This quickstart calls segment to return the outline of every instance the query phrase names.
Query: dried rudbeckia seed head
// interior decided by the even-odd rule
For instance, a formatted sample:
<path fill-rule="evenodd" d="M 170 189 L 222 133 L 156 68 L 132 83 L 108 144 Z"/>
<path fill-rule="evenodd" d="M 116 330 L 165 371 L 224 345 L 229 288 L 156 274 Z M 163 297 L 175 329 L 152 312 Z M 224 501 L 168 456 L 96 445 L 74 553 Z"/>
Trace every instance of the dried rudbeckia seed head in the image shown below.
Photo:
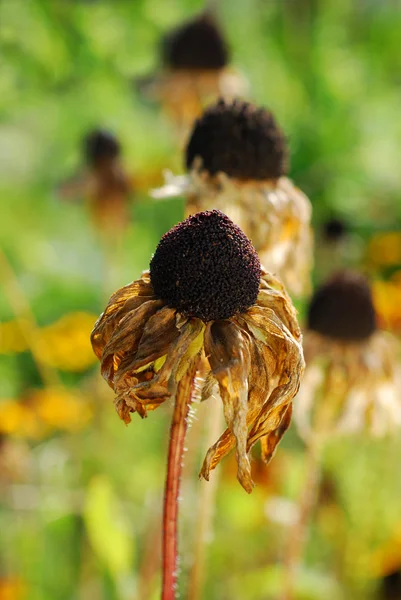
<path fill-rule="evenodd" d="M 343 272 L 335 275 L 315 292 L 309 308 L 308 319 L 308 328 L 320 334 L 341 341 L 353 342 L 365 340 L 371 336 L 376 329 L 376 317 L 370 287 L 365 277 L 360 274 L 351 272 Z"/>
<path fill-rule="evenodd" d="M 325 239 L 330 242 L 335 242 L 341 239 L 347 234 L 348 230 L 348 226 L 346 222 L 336 216 L 326 221 L 323 227 L 323 234 Z"/>
<path fill-rule="evenodd" d="M 222 172 L 231 177 L 241 180 L 262 180 L 277 179 L 287 172 L 287 149 L 284 134 L 278 126 L 272 114 L 264 108 L 257 107 L 247 102 L 237 101 L 227 103 L 220 99 L 217 103 L 206 109 L 201 118 L 196 122 L 186 149 L 186 165 L 188 169 L 193 167 L 194 161 L 198 156 L 202 161 L 202 168 L 212 175 Z"/>
<path fill-rule="evenodd" d="M 185 23 L 163 38 L 162 49 L 162 55 L 165 66 L 175 70 L 181 69 L 196 70 L 215 70 L 223 68 L 228 62 L 228 49 L 222 34 L 218 26 L 211 16 L 204 14 L 194 19 Z"/>
<path fill-rule="evenodd" d="M 84 155 L 86 160 L 89 165 L 93 166 L 97 165 L 105 160 L 116 159 L 121 153 L 121 147 L 119 142 L 113 134 L 103 129 L 96 129 L 86 135 L 83 144 Z"/>
<path fill-rule="evenodd" d="M 214 210 L 195 214 L 173 228 L 163 236 L 150 263 L 150 277 L 155 294 L 169 305 L 187 316 L 196 317 L 206 322 L 211 320 L 224 319 L 245 311 L 255 303 L 259 290 L 261 271 L 259 259 L 252 244 L 239 227 L 220 211 Z"/>

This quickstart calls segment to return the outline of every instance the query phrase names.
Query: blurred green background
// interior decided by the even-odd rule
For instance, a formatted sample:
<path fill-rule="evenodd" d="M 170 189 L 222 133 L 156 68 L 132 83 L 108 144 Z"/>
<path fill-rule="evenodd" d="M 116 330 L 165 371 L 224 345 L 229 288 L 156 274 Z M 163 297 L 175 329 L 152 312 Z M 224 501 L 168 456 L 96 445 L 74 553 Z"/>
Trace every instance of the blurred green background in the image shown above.
<path fill-rule="evenodd" d="M 174 126 L 157 103 L 141 98 L 134 81 L 159 69 L 159 42 L 165 32 L 205 7 L 195 0 L 0 0 L 0 12 L 0 420 L 0 599 L 59 600 L 154 600 L 159 596 L 159 529 L 170 407 L 164 406 L 143 423 L 138 419 L 125 428 L 114 412 L 111 392 L 100 378 L 88 336 L 109 295 L 144 270 L 161 235 L 183 217 L 183 200 L 152 201 L 146 189 L 162 184 L 162 169 L 183 172 L 183 158 Z M 400 169 L 401 3 L 393 0 L 282 0 L 220 0 L 216 12 L 232 49 L 232 64 L 249 79 L 251 100 L 271 108 L 287 134 L 291 151 L 291 177 L 312 200 L 317 248 L 315 280 L 319 281 L 332 270 L 322 245 L 325 223 L 334 216 L 346 223 L 348 234 L 339 261 L 343 265 L 358 265 L 373 277 L 382 324 L 401 330 L 401 200 Z M 327 448 L 324 477 L 298 588 L 299 599 L 360 599 L 400 597 L 382 595 L 382 577 L 401 567 L 400 441 L 355 439 Z M 207 547 L 204 598 L 214 600 L 267 600 L 277 598 L 283 581 L 280 562 L 304 472 L 303 445 L 292 427 L 268 470 L 255 461 L 257 488 L 248 497 L 236 482 L 234 461 L 228 458 L 221 467 L 213 535 Z M 116 248 L 98 234 L 83 203 L 64 201 L 58 192 L 60 183 L 81 170 L 81 138 L 96 126 L 111 129 L 122 143 L 124 168 L 140 183 L 132 197 L 129 226 Z M 184 597 L 193 558 L 192 550 L 199 508 L 198 472 L 206 446 L 207 406 L 200 406 L 189 435 L 181 509 L 181 589 Z"/>

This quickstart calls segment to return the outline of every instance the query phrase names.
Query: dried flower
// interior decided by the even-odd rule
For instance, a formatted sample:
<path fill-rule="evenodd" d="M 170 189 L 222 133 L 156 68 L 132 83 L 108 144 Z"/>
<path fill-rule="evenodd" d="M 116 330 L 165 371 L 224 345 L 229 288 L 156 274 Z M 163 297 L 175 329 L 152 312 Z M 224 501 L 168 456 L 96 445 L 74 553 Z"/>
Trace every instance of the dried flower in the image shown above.
<path fill-rule="evenodd" d="M 160 100 L 165 110 L 178 126 L 183 136 L 187 135 L 193 122 L 201 113 L 204 105 L 220 96 L 229 99 L 247 93 L 248 83 L 239 73 L 229 67 L 229 49 L 220 27 L 212 15 L 206 12 L 182 24 L 169 33 L 163 38 L 161 46 L 161 57 L 163 69 L 160 73 L 143 81 L 140 87 L 147 95 Z"/>
<path fill-rule="evenodd" d="M 97 228 L 108 236 L 114 236 L 122 231 L 129 221 L 128 208 L 129 197 L 132 190 L 132 179 L 127 174 L 121 164 L 121 145 L 114 135 L 104 129 L 96 129 L 87 134 L 83 141 L 83 157 L 86 167 L 84 172 L 61 185 L 60 190 L 62 197 L 67 198 L 83 196 L 87 202 L 94 222 Z"/>
<path fill-rule="evenodd" d="M 328 433 L 348 433 L 366 429 L 375 435 L 383 435 L 401 425 L 401 404 L 399 392 L 400 376 L 396 366 L 397 342 L 386 333 L 377 329 L 376 316 L 368 283 L 362 275 L 350 272 L 343 272 L 334 276 L 316 292 L 310 305 L 307 330 L 304 340 L 304 349 L 307 367 L 302 387 L 297 397 L 295 419 L 302 436 L 307 438 L 313 435 L 324 435 Z"/>
<path fill-rule="evenodd" d="M 180 382 L 194 357 L 200 354 L 207 373 L 201 396 L 205 400 L 214 393 L 219 394 L 223 403 L 228 428 L 209 450 L 200 474 L 207 480 L 210 472 L 229 451 L 236 447 L 239 481 L 248 493 L 253 487 L 248 453 L 257 441 L 261 441 L 263 458 L 268 462 L 290 422 L 292 406 L 291 401 L 298 389 L 303 367 L 301 336 L 292 304 L 283 287 L 275 278 L 262 270 L 255 250 L 240 228 L 218 210 L 195 214 L 163 235 L 150 264 L 150 272 L 145 272 L 140 279 L 120 289 L 112 296 L 106 309 L 96 324 L 91 337 L 94 350 L 101 363 L 102 375 L 116 393 L 115 403 L 118 414 L 126 423 L 130 423 L 130 413 L 137 412 L 143 417 L 174 395 Z"/>
<path fill-rule="evenodd" d="M 154 197 L 160 198 L 184 193 L 187 198 L 187 214 L 207 209 L 217 208 L 230 216 L 243 230 L 253 243 L 266 270 L 277 274 L 290 291 L 298 295 L 305 293 L 309 286 L 313 241 L 310 227 L 311 209 L 310 202 L 303 193 L 298 190 L 286 176 L 288 160 L 288 155 L 285 138 L 271 113 L 246 102 L 235 101 L 230 103 L 221 100 L 205 111 L 194 127 L 186 149 L 186 165 L 191 173 L 186 177 L 168 178 L 166 187 L 153 192 Z"/>
<path fill-rule="evenodd" d="M 165 67 L 174 70 L 187 69 L 194 70 L 198 69 L 203 70 L 216 70 L 225 67 L 229 61 L 229 50 L 220 28 L 214 19 L 208 13 L 204 13 L 199 16 L 179 26 L 165 36 L 162 41 L 162 60 Z"/>

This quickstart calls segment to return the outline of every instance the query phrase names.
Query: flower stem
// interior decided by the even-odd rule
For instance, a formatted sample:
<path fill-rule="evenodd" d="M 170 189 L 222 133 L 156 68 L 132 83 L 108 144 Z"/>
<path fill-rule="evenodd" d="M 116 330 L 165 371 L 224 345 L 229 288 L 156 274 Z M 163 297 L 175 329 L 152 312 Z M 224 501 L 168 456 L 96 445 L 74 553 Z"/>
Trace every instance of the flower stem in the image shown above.
<path fill-rule="evenodd" d="M 162 600 L 174 600 L 176 596 L 177 580 L 177 562 L 178 558 L 177 539 L 178 505 L 185 439 L 188 423 L 188 415 L 193 391 L 198 360 L 192 361 L 190 366 L 178 385 L 173 416 L 171 425 L 164 502 L 162 550 Z"/>

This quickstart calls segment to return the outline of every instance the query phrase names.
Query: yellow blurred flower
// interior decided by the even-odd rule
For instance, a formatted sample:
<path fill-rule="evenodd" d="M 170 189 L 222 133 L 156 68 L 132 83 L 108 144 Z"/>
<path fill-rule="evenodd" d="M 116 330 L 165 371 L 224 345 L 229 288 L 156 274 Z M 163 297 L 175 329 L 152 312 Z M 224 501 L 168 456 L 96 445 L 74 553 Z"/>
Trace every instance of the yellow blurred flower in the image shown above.
<path fill-rule="evenodd" d="M 374 302 L 380 325 L 384 328 L 396 333 L 401 331 L 401 271 L 388 281 L 382 281 L 378 280 L 373 282 L 372 287 Z"/>
<path fill-rule="evenodd" d="M 42 361 L 47 365 L 64 371 L 81 372 L 89 368 L 96 360 L 94 356 L 88 339 L 97 317 L 91 313 L 83 312 L 72 312 L 62 317 L 55 322 L 38 330 L 35 334 L 37 336 L 36 347 Z M 26 351 L 28 346 L 24 332 L 29 330 L 30 324 L 23 320 L 15 320 L 0 324 L 0 353 L 11 354 Z"/>
<path fill-rule="evenodd" d="M 34 439 L 42 438 L 51 431 L 56 429 L 70 431 L 77 431 L 86 425 L 91 418 L 92 412 L 87 402 L 76 393 L 63 389 L 43 389 L 32 391 L 22 399 L 7 400 L 0 403 L 0 434 L 12 435 Z"/>
<path fill-rule="evenodd" d="M 16 435 L 19 437 L 24 437 L 36 439 L 41 437 L 43 430 L 37 417 L 27 405 L 21 401 L 12 399 L 0 402 L 0 434 L 12 435 Z"/>
<path fill-rule="evenodd" d="M 46 389 L 33 392 L 30 398 L 33 407 L 41 422 L 49 428 L 60 429 L 71 431 L 79 430 L 91 419 L 92 412 L 86 401 L 80 396 L 67 390 L 59 389 Z"/>
<path fill-rule="evenodd" d="M 24 585 L 22 581 L 16 577 L 4 577 L 0 579 L 0 600 L 21 600 L 25 595 L 26 590 Z"/>
<path fill-rule="evenodd" d="M 401 265 L 401 232 L 387 232 L 374 235 L 371 240 L 368 247 L 368 259 L 371 264 L 376 267 L 382 267 L 394 265 Z"/>
<path fill-rule="evenodd" d="M 80 372 L 85 370 L 95 362 L 91 346 L 88 340 L 91 331 L 96 320 L 96 316 L 85 312 L 74 312 L 64 316 L 54 323 L 41 329 L 39 335 L 38 346 L 38 350 L 44 363 L 57 369 L 67 371 Z"/>
<path fill-rule="evenodd" d="M 392 572 L 401 568 L 401 531 L 400 524 L 394 526 L 394 534 L 392 538 L 379 546 L 372 554 L 370 557 L 369 572 L 371 576 L 376 578 L 385 576 Z"/>
<path fill-rule="evenodd" d="M 0 323 L 0 354 L 5 354 L 21 352 L 25 351 L 28 347 L 24 331 L 30 325 L 22 319 L 7 321 L 9 322 Z"/>

